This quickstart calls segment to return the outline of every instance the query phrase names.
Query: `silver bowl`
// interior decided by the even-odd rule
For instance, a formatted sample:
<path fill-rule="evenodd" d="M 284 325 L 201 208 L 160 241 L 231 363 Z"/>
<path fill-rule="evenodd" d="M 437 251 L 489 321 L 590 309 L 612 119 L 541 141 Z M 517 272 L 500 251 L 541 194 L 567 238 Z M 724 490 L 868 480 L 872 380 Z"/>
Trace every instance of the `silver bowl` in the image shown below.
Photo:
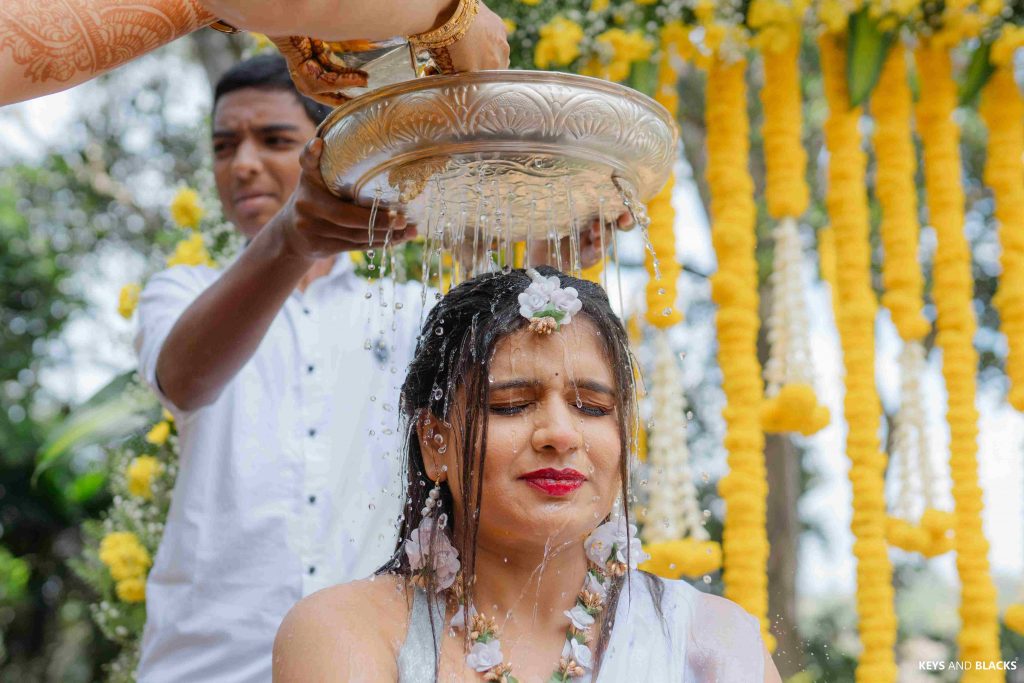
<path fill-rule="evenodd" d="M 332 192 L 365 205 L 399 209 L 423 230 L 452 246 L 473 234 L 486 240 L 517 241 L 566 235 L 570 227 L 603 215 L 607 221 L 657 193 L 669 177 L 676 154 L 677 131 L 669 112 L 649 97 L 627 87 L 599 79 L 563 73 L 509 70 L 426 77 L 380 88 L 340 106 L 321 124 L 318 133 L 325 141 L 320 170 Z"/>

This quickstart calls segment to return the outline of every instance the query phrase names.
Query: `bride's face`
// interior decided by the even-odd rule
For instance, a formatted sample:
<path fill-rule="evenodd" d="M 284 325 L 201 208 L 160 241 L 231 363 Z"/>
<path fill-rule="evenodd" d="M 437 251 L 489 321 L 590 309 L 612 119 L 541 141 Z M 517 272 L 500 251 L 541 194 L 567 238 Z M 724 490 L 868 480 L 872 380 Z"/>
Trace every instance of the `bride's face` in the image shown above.
<path fill-rule="evenodd" d="M 621 453 L 615 380 L 595 325 L 582 315 L 549 336 L 524 330 L 498 341 L 489 371 L 490 400 L 480 416 L 488 421 L 482 504 L 479 519 L 479 543 L 551 549 L 581 540 L 607 515 L 621 486 L 619 469 Z M 446 466 L 457 509 L 464 505 L 466 487 L 459 481 L 461 449 L 456 447 L 432 455 Z"/>

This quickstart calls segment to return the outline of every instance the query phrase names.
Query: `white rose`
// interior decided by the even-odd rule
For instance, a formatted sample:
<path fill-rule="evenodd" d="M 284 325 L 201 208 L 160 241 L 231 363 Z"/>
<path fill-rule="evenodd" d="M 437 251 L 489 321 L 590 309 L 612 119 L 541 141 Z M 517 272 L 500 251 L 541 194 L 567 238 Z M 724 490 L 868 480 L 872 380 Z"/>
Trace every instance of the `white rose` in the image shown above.
<path fill-rule="evenodd" d="M 594 617 L 581 605 L 577 604 L 573 609 L 563 612 L 570 620 L 573 626 L 579 630 L 583 630 L 594 624 Z"/>
<path fill-rule="evenodd" d="M 593 656 L 588 646 L 575 640 L 570 638 L 566 642 L 563 648 L 561 656 L 575 660 L 577 664 L 585 669 L 590 670 L 593 664 Z"/>
<path fill-rule="evenodd" d="M 595 575 L 588 571 L 585 581 L 584 589 L 592 593 L 597 594 L 605 598 L 607 594 L 607 588 Z"/>
<path fill-rule="evenodd" d="M 550 297 L 552 304 L 559 310 L 566 314 L 561 323 L 566 324 L 570 322 L 572 317 L 581 310 L 583 304 L 579 301 L 577 289 L 570 287 L 553 292 Z"/>
<path fill-rule="evenodd" d="M 495 639 L 485 643 L 475 642 L 467 656 L 466 661 L 469 666 L 478 672 L 484 672 L 503 662 L 503 655 L 500 649 L 500 641 Z"/>

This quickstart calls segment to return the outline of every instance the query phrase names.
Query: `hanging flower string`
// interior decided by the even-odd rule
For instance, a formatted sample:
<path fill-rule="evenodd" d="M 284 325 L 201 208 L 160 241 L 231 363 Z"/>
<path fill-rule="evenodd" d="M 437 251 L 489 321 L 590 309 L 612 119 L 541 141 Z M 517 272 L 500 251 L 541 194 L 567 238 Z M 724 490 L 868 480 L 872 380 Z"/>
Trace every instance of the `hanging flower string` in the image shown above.
<path fill-rule="evenodd" d="M 923 314 L 923 279 L 918 258 L 919 238 L 915 152 L 911 133 L 912 99 L 907 76 L 906 51 L 901 42 L 897 42 L 886 57 L 878 84 L 871 96 L 871 109 L 876 125 L 874 144 L 877 167 L 875 190 L 882 208 L 880 231 L 883 248 L 882 276 L 884 288 L 882 299 L 903 342 L 900 358 L 901 385 L 900 404 L 895 417 L 892 456 L 896 461 L 890 471 L 899 471 L 901 479 L 894 488 L 895 508 L 887 523 L 887 539 L 892 545 L 932 557 L 951 550 L 952 514 L 934 508 L 938 485 L 930 461 L 930 450 L 927 438 L 924 395 L 919 384 L 928 369 L 922 339 L 930 331 L 930 324 Z M 922 510 L 911 510 L 910 506 L 916 495 L 923 500 Z"/>
<path fill-rule="evenodd" d="M 962 627 L 958 637 L 961 659 L 968 661 L 999 661 L 1000 655 L 996 590 L 991 577 L 988 559 L 989 547 L 982 524 L 982 492 L 978 481 L 976 388 L 977 354 L 973 345 L 976 324 L 972 307 L 973 289 L 970 252 L 964 234 L 964 197 L 960 176 L 959 133 L 953 118 L 957 94 L 948 50 L 933 43 L 923 43 L 915 52 L 922 94 L 916 108 L 917 129 L 923 142 L 925 183 L 930 220 L 937 238 L 933 275 L 933 295 L 937 312 L 937 343 L 943 353 L 943 371 L 947 393 L 947 420 L 950 431 L 950 466 L 955 512 L 955 536 L 957 567 L 962 587 L 960 612 Z M 992 671 L 965 671 L 964 681 L 990 680 Z"/>
<path fill-rule="evenodd" d="M 763 398 L 761 372 L 756 350 L 758 330 L 758 281 L 755 254 L 755 208 L 753 198 L 753 182 L 748 170 L 749 142 L 744 61 L 727 62 L 719 58 L 714 60 L 708 72 L 706 112 L 708 157 L 707 176 L 711 194 L 712 238 L 720 267 L 712 279 L 712 299 L 717 305 L 718 360 L 722 371 L 726 407 L 723 412 L 726 424 L 725 447 L 728 453 L 729 472 L 719 482 L 718 489 L 727 506 L 723 538 L 725 594 L 761 621 L 762 636 L 771 651 L 775 640 L 768 630 L 767 601 L 766 473 L 763 450 L 764 442 L 759 413 Z"/>
<path fill-rule="evenodd" d="M 682 313 L 676 305 L 678 295 L 677 285 L 682 269 L 676 254 L 675 234 L 674 227 L 676 215 L 672 203 L 672 196 L 675 186 L 674 174 L 657 195 L 648 202 L 648 214 L 650 218 L 649 237 L 653 250 L 645 252 L 645 265 L 648 275 L 646 287 L 646 321 L 657 329 L 667 329 L 682 321 Z M 671 42 L 671 31 L 668 38 L 662 37 L 662 53 L 658 69 L 658 83 L 654 98 L 667 109 L 674 121 L 678 111 L 678 97 L 676 89 L 678 75 L 671 62 L 672 55 L 675 51 Z M 656 258 L 659 265 L 661 277 L 656 277 L 654 264 Z"/>
<path fill-rule="evenodd" d="M 884 491 L 885 456 L 879 445 L 881 407 L 875 385 L 874 350 L 875 297 L 870 284 L 871 268 L 868 213 L 865 191 L 866 161 L 857 127 L 861 109 L 851 107 L 847 96 L 845 47 L 837 36 L 825 34 L 819 41 L 825 94 L 829 110 L 824 129 L 829 158 L 826 202 L 836 241 L 843 248 L 836 250 L 836 298 L 840 303 L 837 318 L 846 376 L 844 411 L 848 429 L 846 446 L 851 465 L 849 472 L 853 493 L 853 515 L 851 527 L 855 535 L 853 552 L 857 560 L 857 581 L 856 602 L 863 650 L 856 669 L 857 682 L 882 683 L 896 681 L 897 671 L 894 656 L 896 625 L 892 572 L 885 536 L 886 515 Z"/>
<path fill-rule="evenodd" d="M 761 46 L 765 76 L 760 95 L 764 112 L 763 134 L 766 169 L 766 196 L 769 213 L 777 222 L 773 231 L 774 247 L 773 269 L 769 279 L 771 296 L 767 322 L 770 351 L 765 369 L 766 399 L 761 410 L 762 426 L 767 433 L 798 432 L 809 436 L 826 426 L 830 419 L 828 409 L 818 401 L 814 387 L 814 367 L 810 346 L 806 295 L 808 289 L 803 286 L 803 254 L 796 221 L 807 210 L 809 191 L 805 178 L 807 158 L 801 142 L 802 108 L 798 59 L 800 43 L 799 21 L 803 10 L 778 0 L 755 0 L 750 7 L 750 23 L 758 30 L 753 41 Z"/>
<path fill-rule="evenodd" d="M 654 383 L 651 394 L 653 410 L 651 432 L 648 447 L 648 459 L 652 482 L 642 534 L 645 549 L 652 557 L 640 568 L 667 578 L 678 579 L 682 575 L 697 577 L 719 569 L 721 565 L 721 546 L 711 540 L 703 522 L 687 444 L 686 421 L 687 408 L 683 388 L 683 377 L 666 332 L 660 330 L 655 334 Z"/>
<path fill-rule="evenodd" d="M 987 157 L 984 173 L 984 181 L 991 188 L 995 202 L 995 215 L 999 226 L 1000 258 L 1001 272 L 993 304 L 999 313 L 1001 330 L 1007 339 L 1008 347 L 1006 370 L 1010 385 L 1008 401 L 1017 411 L 1024 411 L 1024 182 L 1024 128 L 1020 125 L 1024 117 L 1024 101 L 1014 78 L 1012 61 L 997 68 L 983 92 L 980 112 L 988 129 Z"/>

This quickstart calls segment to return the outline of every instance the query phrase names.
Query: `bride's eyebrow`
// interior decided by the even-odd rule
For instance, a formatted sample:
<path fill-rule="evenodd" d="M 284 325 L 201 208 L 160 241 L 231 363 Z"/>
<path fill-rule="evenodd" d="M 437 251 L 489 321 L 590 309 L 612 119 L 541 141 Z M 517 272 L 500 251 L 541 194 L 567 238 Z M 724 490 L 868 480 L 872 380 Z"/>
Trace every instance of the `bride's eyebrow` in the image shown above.
<path fill-rule="evenodd" d="M 537 389 L 541 383 L 535 380 L 517 379 L 503 381 L 492 383 L 490 389 L 493 392 L 508 389 Z"/>
<path fill-rule="evenodd" d="M 603 383 L 595 380 L 587 379 L 582 379 L 573 383 L 576 388 L 593 392 L 606 394 L 611 397 L 615 397 L 615 391 Z"/>

